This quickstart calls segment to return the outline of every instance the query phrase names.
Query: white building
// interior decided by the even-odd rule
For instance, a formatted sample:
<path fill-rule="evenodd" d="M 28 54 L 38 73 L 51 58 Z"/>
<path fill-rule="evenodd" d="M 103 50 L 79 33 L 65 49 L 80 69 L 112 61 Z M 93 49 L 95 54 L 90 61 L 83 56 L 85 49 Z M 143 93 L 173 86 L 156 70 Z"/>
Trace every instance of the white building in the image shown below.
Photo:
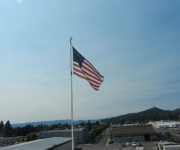
<path fill-rule="evenodd" d="M 158 121 L 154 122 L 150 122 L 147 124 L 151 124 L 156 128 L 172 128 L 179 127 L 180 126 L 180 122 L 176 121 Z"/>
<path fill-rule="evenodd" d="M 158 146 L 159 150 L 180 150 L 180 145 L 176 144 L 178 143 L 170 142 L 161 142 L 157 144 L 159 145 Z"/>

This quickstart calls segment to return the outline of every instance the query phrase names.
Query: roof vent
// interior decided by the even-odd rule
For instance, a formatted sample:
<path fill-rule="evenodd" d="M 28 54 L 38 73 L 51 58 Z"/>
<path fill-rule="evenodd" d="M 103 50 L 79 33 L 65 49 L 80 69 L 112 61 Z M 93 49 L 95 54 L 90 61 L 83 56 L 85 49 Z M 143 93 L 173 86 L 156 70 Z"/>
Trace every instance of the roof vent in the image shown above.
<path fill-rule="evenodd" d="M 58 144 L 59 143 L 55 143 L 54 145 L 53 143 L 53 147 L 57 146 Z"/>

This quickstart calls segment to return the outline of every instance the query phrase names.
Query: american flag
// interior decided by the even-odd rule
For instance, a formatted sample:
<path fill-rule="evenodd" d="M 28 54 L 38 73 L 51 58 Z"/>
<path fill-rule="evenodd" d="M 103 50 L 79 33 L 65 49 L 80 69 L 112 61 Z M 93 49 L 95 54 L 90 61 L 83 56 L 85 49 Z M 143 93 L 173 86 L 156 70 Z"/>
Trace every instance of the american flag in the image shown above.
<path fill-rule="evenodd" d="M 86 80 L 87 80 L 94 90 L 99 90 L 100 86 L 103 81 L 104 77 L 98 72 L 90 62 L 86 59 L 73 47 L 73 73 L 81 78 L 85 79 Z"/>

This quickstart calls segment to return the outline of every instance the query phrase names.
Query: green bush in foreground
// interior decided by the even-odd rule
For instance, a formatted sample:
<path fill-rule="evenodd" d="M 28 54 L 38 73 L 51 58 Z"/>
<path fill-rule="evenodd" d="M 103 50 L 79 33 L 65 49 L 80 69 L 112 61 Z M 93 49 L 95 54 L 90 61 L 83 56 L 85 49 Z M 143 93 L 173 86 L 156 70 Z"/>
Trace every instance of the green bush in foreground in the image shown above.
<path fill-rule="evenodd" d="M 110 143 L 108 144 L 111 144 L 115 142 L 112 140 L 108 142 Z"/>
<path fill-rule="evenodd" d="M 35 132 L 31 132 L 33 133 L 28 134 L 26 138 L 26 142 L 36 140 L 37 138 L 37 136 Z"/>
<path fill-rule="evenodd" d="M 169 142 L 175 142 L 175 141 L 170 132 L 165 132 L 164 135 L 165 139 Z"/>

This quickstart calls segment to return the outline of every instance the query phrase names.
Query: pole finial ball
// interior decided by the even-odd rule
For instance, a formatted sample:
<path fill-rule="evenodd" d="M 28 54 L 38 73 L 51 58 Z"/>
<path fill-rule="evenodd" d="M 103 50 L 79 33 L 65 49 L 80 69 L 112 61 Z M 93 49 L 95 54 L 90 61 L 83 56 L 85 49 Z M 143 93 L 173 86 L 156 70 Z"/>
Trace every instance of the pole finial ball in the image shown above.
<path fill-rule="evenodd" d="M 70 42 L 72 39 L 72 37 L 69 37 Z"/>

